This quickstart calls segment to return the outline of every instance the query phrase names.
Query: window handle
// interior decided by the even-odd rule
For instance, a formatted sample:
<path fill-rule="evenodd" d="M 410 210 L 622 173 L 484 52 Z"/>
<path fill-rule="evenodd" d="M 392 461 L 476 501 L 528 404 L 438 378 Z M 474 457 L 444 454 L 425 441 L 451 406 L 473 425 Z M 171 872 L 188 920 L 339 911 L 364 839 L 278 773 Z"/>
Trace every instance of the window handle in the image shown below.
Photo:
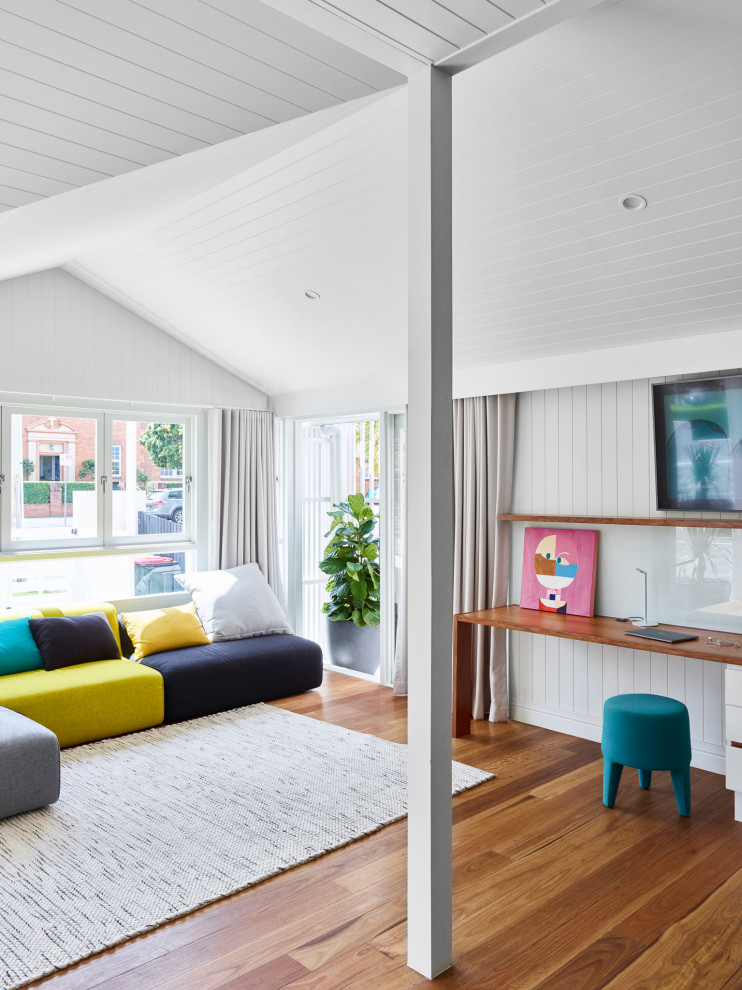
<path fill-rule="evenodd" d="M 186 490 L 190 495 L 193 478 L 189 475 L 190 476 L 186 476 L 185 481 L 186 486 Z"/>
<path fill-rule="evenodd" d="M 105 493 L 106 489 L 107 480 L 107 475 L 101 475 L 100 478 L 100 483 L 102 487 L 103 493 Z"/>
<path fill-rule="evenodd" d="M 5 476 L 4 474 L 0 474 L 0 495 L 2 492 L 5 481 Z"/>

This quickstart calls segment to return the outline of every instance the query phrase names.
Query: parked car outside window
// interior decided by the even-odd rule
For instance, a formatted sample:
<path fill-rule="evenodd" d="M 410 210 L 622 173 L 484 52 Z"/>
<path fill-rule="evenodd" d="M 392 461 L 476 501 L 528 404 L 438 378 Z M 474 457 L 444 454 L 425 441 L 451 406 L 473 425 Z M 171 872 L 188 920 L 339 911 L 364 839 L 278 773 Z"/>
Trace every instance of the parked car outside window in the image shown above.
<path fill-rule="evenodd" d="M 183 523 L 183 488 L 172 489 L 151 491 L 147 496 L 145 507 L 147 511 L 159 516 L 166 518 L 179 525 Z"/>

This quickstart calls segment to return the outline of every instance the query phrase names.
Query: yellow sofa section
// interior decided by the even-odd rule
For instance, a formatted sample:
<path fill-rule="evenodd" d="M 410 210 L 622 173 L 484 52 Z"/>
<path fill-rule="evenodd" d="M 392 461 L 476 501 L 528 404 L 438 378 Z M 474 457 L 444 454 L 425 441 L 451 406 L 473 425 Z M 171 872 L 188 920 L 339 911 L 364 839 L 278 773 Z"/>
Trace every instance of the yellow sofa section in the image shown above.
<path fill-rule="evenodd" d="M 164 682 L 160 673 L 152 668 L 124 659 L 118 658 L 74 665 L 52 671 L 36 670 L 0 677 L 0 705 L 24 715 L 48 728 L 56 734 L 62 748 L 155 726 L 164 720 Z M 91 612 L 104 612 L 120 646 L 117 614 L 114 606 L 108 603 L 92 603 L 61 608 L 44 607 L 41 611 L 23 613 L 26 617 L 79 615 Z M 2 618 L 19 617 L 20 613 L 6 613 Z"/>
<path fill-rule="evenodd" d="M 82 743 L 127 733 L 161 724 L 164 717 L 164 682 L 158 671 L 121 659 L 80 664 L 52 671 L 39 670 L 0 677 L 0 704 L 45 726 L 55 733 L 62 748 Z"/>

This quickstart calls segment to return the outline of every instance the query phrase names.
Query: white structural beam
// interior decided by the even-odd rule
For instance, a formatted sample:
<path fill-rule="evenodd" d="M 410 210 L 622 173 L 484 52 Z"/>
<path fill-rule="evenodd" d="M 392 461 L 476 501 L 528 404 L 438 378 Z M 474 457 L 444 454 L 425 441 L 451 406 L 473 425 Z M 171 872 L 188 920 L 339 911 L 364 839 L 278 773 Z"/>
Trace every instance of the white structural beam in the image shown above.
<path fill-rule="evenodd" d="M 268 6 L 346 46 L 359 54 L 375 61 L 405 77 L 417 71 L 426 61 L 420 56 L 416 55 L 400 42 L 377 31 L 359 17 L 344 10 L 342 3 L 329 3 L 325 0 L 268 0 Z"/>
<path fill-rule="evenodd" d="M 408 965 L 430 979 L 447 969 L 452 963 L 452 816 L 451 771 L 453 509 L 452 362 L 451 76 L 433 67 L 425 67 L 409 80 L 409 283 L 407 467 L 408 579 L 408 645 L 409 679 L 408 712 L 409 809 L 408 832 Z"/>
<path fill-rule="evenodd" d="M 494 32 L 437 62 L 437 67 L 451 75 L 457 74 L 536 36 L 544 31 L 572 18 L 589 12 L 596 8 L 610 5 L 622 0 L 551 0 L 553 1 L 518 19 Z"/>

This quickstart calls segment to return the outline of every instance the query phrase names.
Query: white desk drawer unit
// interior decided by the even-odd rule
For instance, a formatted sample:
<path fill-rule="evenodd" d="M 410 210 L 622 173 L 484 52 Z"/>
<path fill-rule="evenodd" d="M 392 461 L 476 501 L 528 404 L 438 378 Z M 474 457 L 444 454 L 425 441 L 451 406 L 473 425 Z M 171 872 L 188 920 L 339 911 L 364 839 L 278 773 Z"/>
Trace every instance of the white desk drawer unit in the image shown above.
<path fill-rule="evenodd" d="M 742 668 L 738 666 L 727 666 L 725 676 L 725 716 L 726 724 L 725 735 L 728 742 L 742 743 Z M 726 786 L 735 792 L 735 819 L 742 822 L 742 747 L 727 745 L 726 750 Z"/>
<path fill-rule="evenodd" d="M 738 706 L 742 708 L 742 667 L 728 665 L 726 669 L 725 702 L 729 706 Z"/>

